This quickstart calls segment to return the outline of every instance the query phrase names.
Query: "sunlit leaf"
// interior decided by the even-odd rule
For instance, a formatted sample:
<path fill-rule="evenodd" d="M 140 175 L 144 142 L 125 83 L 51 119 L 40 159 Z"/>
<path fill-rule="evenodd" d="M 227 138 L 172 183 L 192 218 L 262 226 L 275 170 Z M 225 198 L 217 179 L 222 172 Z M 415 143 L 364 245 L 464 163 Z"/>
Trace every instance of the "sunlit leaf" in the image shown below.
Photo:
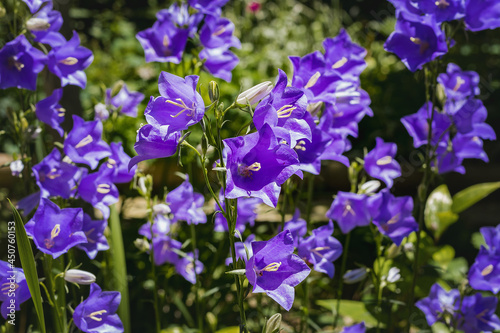
<path fill-rule="evenodd" d="M 500 182 L 493 182 L 487 183 L 477 184 L 469 187 L 459 192 L 453 196 L 453 203 L 451 209 L 454 213 L 459 213 L 463 211 L 476 203 L 486 197 L 490 194 L 496 190 L 500 188 Z"/>

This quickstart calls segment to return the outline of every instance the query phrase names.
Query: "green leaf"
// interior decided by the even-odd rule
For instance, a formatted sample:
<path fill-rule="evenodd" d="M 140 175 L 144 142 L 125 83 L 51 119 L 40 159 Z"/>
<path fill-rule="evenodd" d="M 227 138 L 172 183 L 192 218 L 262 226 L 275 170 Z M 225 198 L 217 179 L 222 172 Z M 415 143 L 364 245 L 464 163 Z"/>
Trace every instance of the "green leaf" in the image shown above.
<path fill-rule="evenodd" d="M 471 242 L 474 247 L 479 250 L 483 244 L 484 247 L 486 244 L 486 243 L 483 236 L 480 232 L 476 232 L 472 234 L 471 238 Z"/>
<path fill-rule="evenodd" d="M 459 213 L 461 212 L 483 199 L 496 190 L 500 188 L 500 182 L 492 182 L 490 183 L 483 183 L 474 185 L 467 188 L 459 192 L 453 196 L 453 204 L 451 208 L 454 213 Z"/>
<path fill-rule="evenodd" d="M 221 329 L 215 332 L 216 333 L 238 333 L 240 332 L 240 328 L 237 326 L 232 326 L 234 327 L 229 327 Z"/>
<path fill-rule="evenodd" d="M 27 283 L 34 305 L 35 309 L 40 325 L 40 329 L 42 333 L 46 333 L 45 324 L 40 287 L 35 262 L 30 242 L 25 230 L 23 221 L 19 213 L 9 200 L 13 212 L 15 223 L 16 239 L 22 268 L 23 268 Z"/>
<path fill-rule="evenodd" d="M 449 245 L 444 245 L 444 246 L 439 249 L 439 250 L 432 254 L 432 259 L 444 270 L 448 269 L 448 264 L 454 259 L 455 255 L 455 251 L 453 247 Z"/>
<path fill-rule="evenodd" d="M 458 220 L 458 215 L 451 210 L 453 202 L 447 186 L 443 184 L 435 189 L 428 197 L 424 213 L 424 216 L 426 227 L 433 232 L 435 239 L 439 239 L 442 234 L 447 228 Z"/>
<path fill-rule="evenodd" d="M 346 317 L 350 317 L 353 321 L 358 322 L 364 321 L 369 326 L 377 326 L 377 320 L 369 311 L 366 306 L 363 302 L 348 300 L 341 300 L 339 312 L 341 316 Z M 319 300 L 315 303 L 318 305 L 331 310 L 335 315 L 338 300 L 332 299 L 330 300 Z"/>

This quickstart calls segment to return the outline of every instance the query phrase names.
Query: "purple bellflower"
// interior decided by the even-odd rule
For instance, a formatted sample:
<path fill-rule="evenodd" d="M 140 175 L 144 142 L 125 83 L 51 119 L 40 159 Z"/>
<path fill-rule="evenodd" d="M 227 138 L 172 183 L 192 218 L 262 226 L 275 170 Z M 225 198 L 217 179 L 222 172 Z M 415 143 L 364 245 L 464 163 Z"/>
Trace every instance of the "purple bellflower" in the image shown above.
<path fill-rule="evenodd" d="M 65 118 L 65 113 L 66 111 L 59 103 L 63 93 L 63 89 L 62 88 L 58 89 L 55 89 L 51 95 L 44 99 L 39 101 L 36 105 L 36 110 L 35 110 L 37 118 L 58 132 L 61 137 L 65 136 L 64 135 L 64 131 L 61 125 Z"/>
<path fill-rule="evenodd" d="M 334 199 L 330 208 L 326 213 L 326 217 L 334 220 L 338 223 L 342 233 L 346 234 L 356 227 L 369 225 L 373 216 L 378 210 L 382 199 L 378 196 L 370 196 L 348 192 L 343 192 L 339 191 Z"/>
<path fill-rule="evenodd" d="M 183 78 L 177 76 L 166 72 L 162 72 L 159 77 L 158 85 L 161 96 L 156 98 L 151 98 L 145 111 L 145 117 L 149 124 L 158 125 L 169 125 L 169 131 L 172 132 L 183 130 L 197 123 L 202 119 L 205 112 L 205 106 L 202 97 L 196 90 L 199 77 L 195 75 L 190 75 Z"/>
<path fill-rule="evenodd" d="M 260 198 L 267 205 L 275 207 L 277 203 L 282 184 L 298 170 L 298 161 L 296 152 L 286 144 L 279 144 L 273 131 L 269 125 L 264 124 L 262 128 L 257 132 L 240 137 L 232 138 L 223 140 L 224 144 L 223 156 L 227 171 L 227 186 L 225 196 L 233 199 L 247 196 Z"/>
<path fill-rule="evenodd" d="M 82 230 L 85 234 L 87 239 L 87 243 L 78 244 L 77 247 L 80 249 L 85 251 L 90 259 L 95 259 L 99 251 L 105 251 L 109 249 L 109 245 L 105 236 L 104 231 L 108 223 L 104 220 L 92 220 L 90 216 L 84 213 Z"/>
<path fill-rule="evenodd" d="M 453 63 L 449 63 L 447 67 L 446 73 L 439 74 L 437 81 L 444 89 L 448 100 L 452 100 L 454 101 L 476 96 L 480 94 L 479 86 L 480 80 L 478 73 L 471 71 L 462 71 L 459 66 Z"/>
<path fill-rule="evenodd" d="M 287 229 L 268 241 L 264 241 L 252 242 L 252 247 L 253 255 L 246 264 L 246 276 L 249 282 L 253 287 L 253 293 L 265 293 L 279 304 L 286 310 L 289 311 L 293 305 L 295 293 L 294 288 L 309 275 L 310 269 L 304 261 L 298 256 L 293 254 L 294 248 L 292 235 Z"/>
<path fill-rule="evenodd" d="M 475 31 L 479 31 L 489 29 L 495 29 L 500 27 L 500 20 L 498 19 L 500 16 L 500 2 L 497 0 L 465 0 L 465 23 L 468 30 Z"/>
<path fill-rule="evenodd" d="M 458 20 L 465 16 L 465 0 L 421 0 L 417 2 L 420 10 L 427 14 L 432 15 L 436 18 L 436 22 L 439 23 L 446 21 Z"/>
<path fill-rule="evenodd" d="M 192 7 L 200 11 L 201 13 L 210 15 L 215 16 L 220 16 L 221 12 L 221 7 L 222 7 L 230 0 L 188 0 L 188 4 Z"/>
<path fill-rule="evenodd" d="M 234 53 L 230 51 L 225 47 L 214 48 L 212 49 L 208 48 L 204 48 L 199 54 L 200 60 L 205 60 L 204 65 L 205 69 L 211 74 L 216 77 L 224 80 L 230 82 L 232 78 L 232 74 L 231 72 L 237 65 L 239 61 L 238 57 Z"/>
<path fill-rule="evenodd" d="M 446 316 L 450 316 L 457 319 L 459 307 L 460 307 L 460 295 L 459 290 L 453 289 L 447 292 L 438 284 L 436 282 L 431 288 L 429 296 L 418 301 L 415 304 L 425 315 L 427 322 L 430 326 L 439 321 L 444 322 Z"/>
<path fill-rule="evenodd" d="M 148 124 L 141 127 L 138 131 L 136 141 L 134 148 L 138 155 L 132 158 L 129 163 L 128 168 L 130 169 L 138 163 L 145 160 L 166 157 L 173 155 L 176 152 L 179 141 L 181 137 L 181 132 L 174 132 L 170 130 L 170 126 L 155 126 Z"/>
<path fill-rule="evenodd" d="M 41 191 L 41 197 L 47 198 L 50 196 L 54 197 L 57 196 L 67 199 L 73 196 L 75 192 L 75 189 L 82 175 L 82 172 L 80 168 L 71 164 L 62 161 L 60 151 L 55 147 L 50 154 L 46 156 L 43 160 L 32 168 L 33 173 L 37 184 Z"/>
<path fill-rule="evenodd" d="M 237 199 L 237 211 L 236 230 L 243 234 L 247 224 L 254 226 L 257 215 L 257 207 L 261 202 L 260 198 L 241 197 Z M 227 220 L 221 213 L 217 213 L 215 217 L 215 221 L 214 230 L 218 232 L 225 232 L 229 231 Z M 219 197 L 222 208 L 225 209 L 225 201 L 221 190 Z M 218 210 L 219 208 L 217 204 L 215 204 L 215 209 Z"/>
<path fill-rule="evenodd" d="M 397 18 L 395 30 L 388 38 L 384 46 L 387 51 L 395 53 L 407 67 L 412 72 L 422 68 L 423 65 L 446 53 L 448 49 L 444 34 L 435 20 L 433 16 L 414 17 L 403 12 Z"/>
<path fill-rule="evenodd" d="M 196 275 L 199 275 L 203 271 L 204 267 L 203 263 L 197 259 L 196 259 L 192 252 L 188 252 L 185 257 L 180 257 L 175 263 L 175 267 L 177 272 L 186 279 L 189 283 L 196 284 Z M 196 252 L 196 256 L 198 256 Z"/>
<path fill-rule="evenodd" d="M 180 242 L 165 235 L 161 235 L 153 238 L 153 245 L 154 257 L 155 265 L 160 266 L 167 262 L 175 265 L 179 259 L 178 254 L 173 250 L 180 250 L 182 246 Z"/>
<path fill-rule="evenodd" d="M 236 260 L 242 259 L 240 260 L 242 260 L 246 263 L 250 257 L 254 256 L 253 255 L 251 243 L 256 240 L 255 239 L 255 235 L 251 234 L 246 238 L 244 242 L 235 242 L 236 256 Z M 226 258 L 225 262 L 226 266 L 228 266 L 233 262 L 232 257 L 231 255 L 230 257 Z M 247 250 L 248 252 L 249 257 L 247 257 Z"/>
<path fill-rule="evenodd" d="M 37 248 L 44 253 L 52 255 L 54 259 L 67 252 L 72 247 L 79 244 L 88 242 L 85 234 L 82 230 L 83 222 L 83 212 L 81 208 L 71 208 L 61 209 L 55 204 L 48 199 L 42 198 L 39 206 L 33 217 L 25 226 L 27 234 L 32 237 Z"/>
<path fill-rule="evenodd" d="M 500 225 L 493 227 L 484 227 L 480 229 L 485 241 L 486 246 L 482 246 L 478 254 L 474 263 L 470 268 L 468 276 L 469 282 L 472 287 L 477 290 L 487 290 L 497 294 L 500 290 Z"/>
<path fill-rule="evenodd" d="M 93 171 L 98 165 L 100 160 L 111 155 L 111 151 L 109 145 L 101 139 L 103 125 L 99 120 L 86 122 L 81 118 L 79 116 L 73 115 L 73 129 L 68 134 L 64 142 L 64 151 L 73 162 L 85 164 L 89 166 Z"/>
<path fill-rule="evenodd" d="M 9 320 L 15 318 L 15 311 L 20 311 L 20 304 L 31 298 L 31 297 L 24 273 L 23 268 L 17 268 L 7 262 L 0 260 L 0 283 L 1 293 L 0 291 L 1 313 L 3 318 Z"/>
<path fill-rule="evenodd" d="M 116 313 L 118 309 L 121 300 L 121 296 L 119 292 L 111 291 L 107 291 L 103 292 L 101 288 L 94 282 L 90 287 L 90 296 L 77 306 L 73 314 L 73 320 L 78 329 L 86 333 L 118 333 L 124 331 L 123 325 L 119 317 Z"/>
<path fill-rule="evenodd" d="M 106 221 L 109 217 L 110 211 L 109 206 L 117 202 L 119 198 L 119 192 L 112 180 L 113 170 L 106 168 L 103 169 L 86 176 L 82 179 L 78 188 L 78 193 L 82 199 L 101 211 Z"/>
<path fill-rule="evenodd" d="M 173 22 L 177 26 L 189 30 L 189 37 L 193 38 L 197 31 L 198 25 L 201 21 L 203 19 L 204 15 L 200 13 L 196 13 L 191 15 L 189 13 L 189 6 L 183 2 L 179 7 L 176 2 L 169 7 L 170 8 L 160 10 L 156 15 L 158 21 L 169 21 Z"/>
<path fill-rule="evenodd" d="M 35 37 L 35 41 L 55 47 L 66 43 L 65 38 L 58 32 L 62 25 L 63 21 L 61 13 L 53 9 L 52 1 L 45 6 L 32 18 L 27 21 L 26 26 L 32 32 Z"/>
<path fill-rule="evenodd" d="M 90 50 L 80 45 L 80 39 L 77 32 L 73 31 L 73 36 L 69 41 L 59 46 L 54 47 L 48 54 L 48 66 L 49 70 L 61 79 L 61 86 L 74 85 L 81 87 L 83 89 L 85 88 L 87 79 L 84 70 L 93 62 L 93 55 Z"/>
<path fill-rule="evenodd" d="M 192 184 L 189 182 L 189 178 L 186 174 L 186 180 L 178 187 L 167 194 L 166 201 L 170 207 L 172 215 L 173 215 L 172 222 L 185 221 L 189 224 L 203 224 L 207 222 L 206 214 L 203 211 L 204 197 L 202 194 L 194 192 Z"/>
<path fill-rule="evenodd" d="M 333 278 L 335 271 L 334 263 L 332 262 L 339 258 L 342 253 L 342 246 L 340 242 L 332 236 L 334 228 L 333 223 L 330 219 L 328 224 L 318 228 L 312 231 L 312 235 L 300 241 L 298 248 L 298 256 L 310 263 L 314 265 L 314 270 L 320 272 L 327 274 L 331 278 Z"/>
<path fill-rule="evenodd" d="M 395 157 L 397 150 L 397 145 L 394 143 L 385 143 L 383 139 L 379 138 L 376 138 L 376 145 L 374 149 L 367 153 L 365 157 L 364 170 L 372 177 L 381 180 L 390 188 L 392 187 L 394 179 L 401 176 L 401 168 L 399 164 L 395 159 Z"/>
<path fill-rule="evenodd" d="M 137 117 L 138 109 L 138 105 L 144 98 L 144 94 L 137 92 L 130 92 L 125 83 L 120 90 L 115 96 L 111 96 L 112 89 L 106 89 L 106 104 L 111 105 L 118 109 L 121 107 L 120 112 L 128 116 L 133 117 Z"/>
<path fill-rule="evenodd" d="M 378 195 L 382 196 L 382 200 L 378 214 L 373 217 L 373 222 L 378 228 L 381 233 L 387 236 L 398 246 L 400 245 L 403 239 L 413 232 L 418 230 L 418 224 L 412 214 L 413 208 L 413 200 L 411 196 L 399 197 L 394 197 L 388 189 L 383 189 Z"/>
<path fill-rule="evenodd" d="M 31 13 L 33 14 L 37 12 L 43 4 L 43 3 L 50 2 L 52 1 L 50 0 L 22 0 L 28 7 L 29 8 Z"/>
<path fill-rule="evenodd" d="M 100 169 L 107 168 L 113 170 L 112 174 L 111 179 L 113 183 L 126 183 L 130 182 L 133 178 L 135 174 L 137 168 L 136 166 L 132 167 L 129 172 L 128 166 L 130 162 L 131 158 L 125 153 L 121 142 L 112 142 L 110 145 L 111 152 L 111 156 L 109 156 L 107 162 L 101 165 Z"/>
<path fill-rule="evenodd" d="M 348 327 L 344 327 L 341 333 L 365 333 L 366 331 L 365 323 L 363 321 L 362 323 L 356 324 Z"/>
<path fill-rule="evenodd" d="M 496 331 L 500 329 L 500 319 L 495 313 L 497 306 L 498 300 L 495 296 L 490 297 L 486 297 L 479 293 L 477 293 L 472 296 L 465 296 L 461 305 L 461 313 L 463 314 L 458 321 L 458 329 L 462 330 L 466 333 L 476 333 Z"/>
<path fill-rule="evenodd" d="M 227 49 L 230 47 L 240 48 L 241 44 L 238 38 L 233 35 L 234 29 L 234 25 L 229 19 L 215 16 L 208 15 L 205 18 L 204 24 L 200 30 L 200 40 L 203 46 L 210 49 L 224 47 Z"/>
<path fill-rule="evenodd" d="M 301 213 L 299 209 L 296 209 L 291 219 L 285 223 L 284 228 L 284 230 L 289 230 L 294 240 L 294 246 L 297 247 L 299 242 L 302 238 L 302 237 L 306 235 L 307 231 L 307 222 L 303 219 L 300 217 Z"/>
<path fill-rule="evenodd" d="M 5 44 L 1 50 L 0 48 L 0 89 L 5 89 L 11 87 L 16 87 L 20 89 L 36 90 L 36 82 L 38 73 L 42 71 L 47 60 L 47 58 L 43 52 L 33 47 L 28 41 L 24 35 L 20 35 L 13 40 Z"/>

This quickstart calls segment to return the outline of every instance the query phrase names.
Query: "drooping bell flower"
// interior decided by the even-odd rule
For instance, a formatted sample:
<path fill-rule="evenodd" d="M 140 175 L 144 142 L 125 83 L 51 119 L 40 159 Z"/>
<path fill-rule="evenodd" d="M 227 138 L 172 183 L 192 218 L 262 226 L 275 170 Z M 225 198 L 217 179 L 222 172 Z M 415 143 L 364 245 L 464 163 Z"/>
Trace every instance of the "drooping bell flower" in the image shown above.
<path fill-rule="evenodd" d="M 221 7 L 222 7 L 230 0 L 188 0 L 188 4 L 192 7 L 200 11 L 201 13 L 214 16 L 220 16 L 221 12 Z"/>
<path fill-rule="evenodd" d="M 90 259 L 95 259 L 99 251 L 105 251 L 109 249 L 109 245 L 106 238 L 104 231 L 107 226 L 106 220 L 92 220 L 88 214 L 84 213 L 82 231 L 84 232 L 87 239 L 87 243 L 78 244 L 77 247 L 80 249 L 85 251 Z"/>
<path fill-rule="evenodd" d="M 299 242 L 298 249 L 298 256 L 308 262 L 314 265 L 314 270 L 320 272 L 327 274 L 331 278 L 333 278 L 335 270 L 333 262 L 341 256 L 342 252 L 342 246 L 340 242 L 332 236 L 334 228 L 333 223 L 330 219 L 328 224 L 318 228 L 312 231 L 312 235 Z"/>
<path fill-rule="evenodd" d="M 61 137 L 65 136 L 64 135 L 64 131 L 61 125 L 65 118 L 65 114 L 66 110 L 59 103 L 63 93 L 63 89 L 62 88 L 58 89 L 55 89 L 51 95 L 46 98 L 41 100 L 36 104 L 36 108 L 35 110 L 37 118 L 58 132 Z"/>
<path fill-rule="evenodd" d="M 87 299 L 86 299 L 76 307 L 73 316 L 73 320 L 77 328 L 86 333 L 118 333 L 124 331 L 123 325 L 116 311 L 117 311 L 121 300 L 121 295 L 119 292 L 111 291 L 103 291 L 96 283 L 90 284 L 90 293 Z"/>
<path fill-rule="evenodd" d="M 382 234 L 387 236 L 398 246 L 400 245 L 403 239 L 413 232 L 418 230 L 418 224 L 412 214 L 413 208 L 413 200 L 411 196 L 397 197 L 393 196 L 388 189 L 384 189 L 379 194 L 382 198 L 378 214 L 373 216 L 373 222 Z"/>
<path fill-rule="evenodd" d="M 37 184 L 41 191 L 41 196 L 45 198 L 58 196 L 67 199 L 73 196 L 75 192 L 75 189 L 82 175 L 81 169 L 74 165 L 62 161 L 61 154 L 57 148 L 54 148 L 50 154 L 46 156 L 43 160 L 32 168 L 33 173 Z"/>
<path fill-rule="evenodd" d="M 247 225 L 254 226 L 257 215 L 257 207 L 262 201 L 258 198 L 242 197 L 237 199 L 237 217 L 235 229 L 242 233 L 243 233 Z M 215 215 L 214 231 L 221 232 L 225 232 L 229 231 L 228 223 L 225 217 L 220 213 Z M 225 209 L 225 202 L 222 189 L 219 197 L 222 208 Z M 219 211 L 219 207 L 215 203 L 215 209 Z"/>
<path fill-rule="evenodd" d="M 172 222 L 185 221 L 189 224 L 202 224 L 207 222 L 206 214 L 203 211 L 204 197 L 202 194 L 194 192 L 193 187 L 189 181 L 189 177 L 186 174 L 186 180 L 178 187 L 167 194 L 166 201 L 170 207 L 172 215 L 173 215 Z"/>
<path fill-rule="evenodd" d="M 18 268 L 4 261 L 0 260 L 0 284 L 1 292 L 0 290 L 1 313 L 3 318 L 7 320 L 15 320 L 15 311 L 21 310 L 21 304 L 31 298 L 31 297 L 24 273 L 23 268 Z"/>
<path fill-rule="evenodd" d="M 166 72 L 162 72 L 159 77 L 158 85 L 161 96 L 156 98 L 151 98 L 145 111 L 145 117 L 149 124 L 158 125 L 169 125 L 169 131 L 174 132 L 186 129 L 190 126 L 196 124 L 202 119 L 205 112 L 205 106 L 201 95 L 195 90 L 200 76 L 190 75 L 183 78 Z"/>
<path fill-rule="evenodd" d="M 437 23 L 448 21 L 457 20 L 463 18 L 465 15 L 464 0 L 418 0 L 418 8 L 426 14 L 431 15 L 435 17 Z"/>
<path fill-rule="evenodd" d="M 80 39 L 77 32 L 75 30 L 71 39 L 67 42 L 59 46 L 54 47 L 48 54 L 48 66 L 49 70 L 61 79 L 61 86 L 74 85 L 81 87 L 83 89 L 85 88 L 87 79 L 84 70 L 93 62 L 93 55 L 90 50 L 80 45 Z"/>
<path fill-rule="evenodd" d="M 221 17 L 213 16 L 209 15 L 205 17 L 204 24 L 201 28 L 199 33 L 201 42 L 204 47 L 211 49 L 223 47 L 227 49 L 231 47 L 240 48 L 241 44 L 238 38 L 233 35 L 234 29 L 234 25 L 229 19 Z"/>
<path fill-rule="evenodd" d="M 262 241 L 252 242 L 252 247 L 253 255 L 246 264 L 246 276 L 249 282 L 253 287 L 253 293 L 265 293 L 279 304 L 286 310 L 289 311 L 293 305 L 295 293 L 294 288 L 309 275 L 310 269 L 304 261 L 298 256 L 293 254 L 294 248 L 293 239 L 291 234 L 287 229 L 268 241 Z"/>
<path fill-rule="evenodd" d="M 121 107 L 120 112 L 128 116 L 133 117 L 137 117 L 138 109 L 138 105 L 144 98 L 144 94 L 137 92 L 130 92 L 127 87 L 125 82 L 120 90 L 115 96 L 111 96 L 112 89 L 106 89 L 106 104 L 111 105 L 118 109 Z"/>
<path fill-rule="evenodd" d="M 129 170 L 138 163 L 145 160 L 167 157 L 172 155 L 176 152 L 179 141 L 181 137 L 181 133 L 177 131 L 173 133 L 170 129 L 170 126 L 155 126 L 148 124 L 141 127 L 138 131 L 136 141 L 134 148 L 138 155 L 132 158 L 128 165 Z"/>
<path fill-rule="evenodd" d="M 294 213 L 294 214 L 291 219 L 286 222 L 285 221 L 284 230 L 289 230 L 294 240 L 294 246 L 297 247 L 298 245 L 299 240 L 307 233 L 307 222 L 303 219 L 300 217 L 301 213 L 299 209 L 297 208 Z"/>
<path fill-rule="evenodd" d="M 500 329 L 500 319 L 495 313 L 498 301 L 497 297 L 493 296 L 483 296 L 480 292 L 473 295 L 464 297 L 460 309 L 462 314 L 458 320 L 457 329 L 462 330 L 466 333 L 476 333 L 496 331 Z"/>
<path fill-rule="evenodd" d="M 180 250 L 182 246 L 182 243 L 165 235 L 161 235 L 153 238 L 153 243 L 154 259 L 155 265 L 160 266 L 167 262 L 175 265 L 179 259 L 179 255 L 173 250 Z"/>
<path fill-rule="evenodd" d="M 473 131 L 475 124 L 483 124 L 487 117 L 487 111 L 482 101 L 478 99 L 473 98 L 469 98 L 453 103 L 447 103 L 444 108 L 444 112 L 451 116 L 456 129 L 460 134 L 467 134 Z"/>
<path fill-rule="evenodd" d="M 73 115 L 73 129 L 68 134 L 64 142 L 64 151 L 73 162 L 88 165 L 93 171 L 98 165 L 100 160 L 111 155 L 111 151 L 110 148 L 106 142 L 101 139 L 103 126 L 100 121 L 85 121 L 81 118 L 79 116 Z"/>
<path fill-rule="evenodd" d="M 479 87 L 480 79 L 478 73 L 473 71 L 462 71 L 460 67 L 453 63 L 448 63 L 446 73 L 442 73 L 438 75 L 437 81 L 444 89 L 448 100 L 456 101 L 479 95 L 480 91 Z"/>
<path fill-rule="evenodd" d="M 447 293 L 440 285 L 436 283 L 431 288 L 429 296 L 418 301 L 415 304 L 425 315 L 427 322 L 430 326 L 437 322 L 444 322 L 445 318 L 454 318 L 455 322 L 458 317 L 458 313 L 460 306 L 460 292 L 454 288 Z"/>
<path fill-rule="evenodd" d="M 24 35 L 20 35 L 13 40 L 5 44 L 0 51 L 0 89 L 4 89 L 12 87 L 16 87 L 20 89 L 36 90 L 36 82 L 38 73 L 42 71 L 47 60 L 47 58 L 43 52 L 33 47 L 28 41 Z"/>
<path fill-rule="evenodd" d="M 381 180 L 390 188 L 392 187 L 394 179 L 401 176 L 401 168 L 399 164 L 395 159 L 395 157 L 397 150 L 397 145 L 394 143 L 385 143 L 383 139 L 379 138 L 376 138 L 376 147 L 366 155 L 364 161 L 364 170 L 372 177 Z"/>
<path fill-rule="evenodd" d="M 224 144 L 223 157 L 227 172 L 227 184 L 225 196 L 233 199 L 247 196 L 260 198 L 265 204 L 275 207 L 277 203 L 281 185 L 292 175 L 298 170 L 298 161 L 296 152 L 285 144 L 279 144 L 273 131 L 269 125 L 264 124 L 262 128 L 257 132 L 240 137 L 232 138 L 223 140 Z"/>
<path fill-rule="evenodd" d="M 129 172 L 128 166 L 130 162 L 131 158 L 125 153 L 121 142 L 112 142 L 110 145 L 111 152 L 111 156 L 109 156 L 107 162 L 101 165 L 100 169 L 107 168 L 113 170 L 112 174 L 111 179 L 113 183 L 126 183 L 130 182 L 133 178 L 135 174 L 137 168 L 136 166 L 132 167 Z"/>
<path fill-rule="evenodd" d="M 433 16 L 427 16 L 417 17 L 401 12 L 397 19 L 395 30 L 389 37 L 384 46 L 386 51 L 395 53 L 399 57 L 409 70 L 413 72 L 423 67 L 423 65 L 446 53 L 448 49 L 444 33 L 436 22 Z"/>
<path fill-rule="evenodd" d="M 475 31 L 479 31 L 489 29 L 495 29 L 500 27 L 500 20 L 498 19 L 500 16 L 500 2 L 497 0 L 465 0 L 465 23 L 468 30 Z"/>
<path fill-rule="evenodd" d="M 255 235 L 251 234 L 246 238 L 244 242 L 235 242 L 236 258 L 237 262 L 240 259 L 244 261 L 246 263 L 250 257 L 254 256 L 253 255 L 251 243 L 256 240 L 255 239 Z M 230 255 L 225 261 L 226 266 L 229 266 L 233 261 L 231 253 L 230 252 Z M 248 258 L 247 255 L 247 250 L 248 252 Z M 231 248 L 230 251 L 231 252 Z"/>
<path fill-rule="evenodd" d="M 50 0 L 22 0 L 28 7 L 29 8 L 31 13 L 33 14 L 37 12 L 43 4 L 43 3 L 50 2 L 52 1 Z"/>
<path fill-rule="evenodd" d="M 359 227 L 369 225 L 373 216 L 376 215 L 380 206 L 381 200 L 380 196 L 371 196 L 360 194 L 339 191 L 334 199 L 330 208 L 325 216 L 337 222 L 343 234 L 346 234 L 356 227 Z"/>
<path fill-rule="evenodd" d="M 28 20 L 26 24 L 27 27 L 35 37 L 35 41 L 55 47 L 64 44 L 66 41 L 64 37 L 58 32 L 62 25 L 63 21 L 62 15 L 59 11 L 53 10 L 53 6 L 52 2 L 50 2 L 42 8 L 34 17 Z"/>
<path fill-rule="evenodd" d="M 82 230 L 83 224 L 83 212 L 81 208 L 69 208 L 61 209 L 49 199 L 42 198 L 39 206 L 32 219 L 26 223 L 25 227 L 28 235 L 32 237 L 37 248 L 44 253 L 52 255 L 54 259 L 65 253 L 75 245 L 88 242 L 85 234 Z"/>
<path fill-rule="evenodd" d="M 193 284 L 195 284 L 197 279 L 196 276 L 200 274 L 204 270 L 204 266 L 202 262 L 197 259 L 198 255 L 196 250 L 196 256 L 192 252 L 186 253 L 186 257 L 179 257 L 175 264 L 176 271 L 188 281 Z"/>
<path fill-rule="evenodd" d="M 88 174 L 87 176 L 83 177 L 78 188 L 78 193 L 82 199 L 101 211 L 106 221 L 109 217 L 110 211 L 109 206 L 117 202 L 119 198 L 119 192 L 112 180 L 113 171 L 107 167 L 96 172 Z"/>
<path fill-rule="evenodd" d="M 222 79 L 228 82 L 230 82 L 232 78 L 232 70 L 236 67 L 239 62 L 239 58 L 232 52 L 225 47 L 218 48 L 210 49 L 205 47 L 199 54 L 200 60 L 205 60 L 204 64 L 204 68 L 211 74 L 215 77 Z"/>

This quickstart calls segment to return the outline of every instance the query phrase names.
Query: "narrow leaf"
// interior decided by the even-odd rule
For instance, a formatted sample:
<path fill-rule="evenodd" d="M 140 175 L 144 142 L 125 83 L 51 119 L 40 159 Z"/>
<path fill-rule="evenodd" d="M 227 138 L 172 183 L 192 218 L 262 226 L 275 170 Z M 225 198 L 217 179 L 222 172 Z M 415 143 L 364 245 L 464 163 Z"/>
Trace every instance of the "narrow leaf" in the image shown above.
<path fill-rule="evenodd" d="M 483 199 L 496 190 L 500 188 L 500 182 L 492 182 L 490 183 L 483 183 L 474 185 L 467 188 L 459 192 L 453 196 L 453 203 L 451 209 L 454 213 L 459 213 L 461 212 Z"/>

